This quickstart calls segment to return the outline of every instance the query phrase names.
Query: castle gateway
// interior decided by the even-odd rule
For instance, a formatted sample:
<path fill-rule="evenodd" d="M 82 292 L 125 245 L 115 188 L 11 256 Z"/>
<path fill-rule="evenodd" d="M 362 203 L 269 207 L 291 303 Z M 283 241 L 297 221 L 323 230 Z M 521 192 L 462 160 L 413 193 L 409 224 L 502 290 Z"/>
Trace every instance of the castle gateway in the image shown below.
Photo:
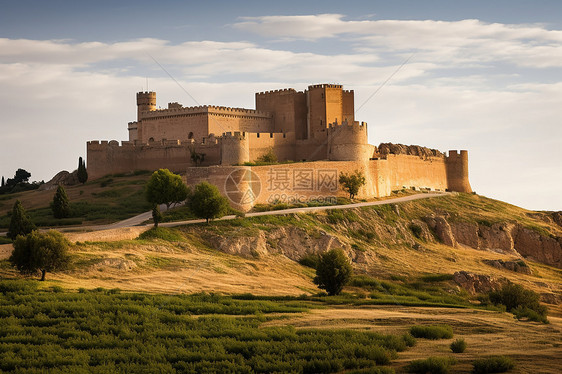
<path fill-rule="evenodd" d="M 156 109 L 156 92 L 137 92 L 137 121 L 128 123 L 129 141 L 87 141 L 87 165 L 90 178 L 94 179 L 110 174 L 166 168 L 183 175 L 189 185 L 205 179 L 216 185 L 230 200 L 235 207 L 247 210 L 257 203 L 286 202 L 306 202 L 310 199 L 322 199 L 345 195 L 337 186 L 339 174 L 361 170 L 368 182 L 360 191 L 359 197 L 380 197 L 389 195 L 394 189 L 410 188 L 471 192 L 468 177 L 468 157 L 466 151 L 449 151 L 448 157 L 438 151 L 422 147 L 381 144 L 378 148 L 368 143 L 367 123 L 354 121 L 354 92 L 333 84 L 310 85 L 304 92 L 286 89 L 255 93 L 256 110 L 214 106 L 185 107 L 177 103 L 169 103 L 167 109 Z M 281 164 L 257 166 L 250 165 L 265 155 L 273 153 Z"/>

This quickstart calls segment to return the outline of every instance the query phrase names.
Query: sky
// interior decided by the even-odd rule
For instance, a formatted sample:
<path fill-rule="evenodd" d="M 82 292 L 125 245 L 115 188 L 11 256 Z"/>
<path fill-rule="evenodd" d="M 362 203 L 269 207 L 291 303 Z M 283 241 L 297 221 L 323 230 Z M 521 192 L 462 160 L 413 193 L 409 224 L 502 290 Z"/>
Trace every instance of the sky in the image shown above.
<path fill-rule="evenodd" d="M 254 108 L 254 92 L 290 87 L 300 90 L 317 83 L 336 83 L 355 91 L 356 120 L 368 122 L 370 144 L 385 142 L 422 145 L 444 151 L 463 148 L 469 150 L 469 178 L 475 192 L 533 210 L 562 210 L 562 2 L 557 0 L 383 1 L 153 1 L 0 1 L 0 175 L 10 179 L 19 167 L 31 172 L 31 180 L 49 180 L 60 170 L 76 170 L 79 156 L 86 157 L 86 140 L 128 140 L 127 123 L 136 120 L 135 93 L 148 88 L 157 92 L 157 106 L 177 101 L 186 106 L 206 104 Z"/>

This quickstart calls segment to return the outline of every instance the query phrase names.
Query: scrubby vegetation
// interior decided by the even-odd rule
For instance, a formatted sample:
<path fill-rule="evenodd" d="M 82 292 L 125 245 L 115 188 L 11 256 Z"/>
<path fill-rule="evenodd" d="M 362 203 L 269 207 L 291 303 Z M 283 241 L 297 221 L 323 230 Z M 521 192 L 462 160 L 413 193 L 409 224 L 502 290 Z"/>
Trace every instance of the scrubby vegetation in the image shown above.
<path fill-rule="evenodd" d="M 512 312 L 518 319 L 522 319 L 526 318 L 532 321 L 548 323 L 547 316 L 548 309 L 539 302 L 540 296 L 539 294 L 531 290 L 526 289 L 520 285 L 512 283 L 506 283 L 500 290 L 491 292 L 488 294 L 488 298 L 482 299 L 485 303 L 489 300 L 492 304 L 505 306 L 506 310 Z"/>
<path fill-rule="evenodd" d="M 450 349 L 451 349 L 453 353 L 463 353 L 466 349 L 467 345 L 464 339 L 460 338 L 458 339 L 457 339 L 450 344 Z"/>
<path fill-rule="evenodd" d="M 413 373 L 417 373 L 424 374 L 428 373 L 433 374 L 445 374 L 450 373 L 451 367 L 452 365 L 456 364 L 456 360 L 451 357 L 431 357 L 421 360 L 416 360 L 410 363 L 407 368 L 408 372 Z"/>
<path fill-rule="evenodd" d="M 410 334 L 417 338 L 423 338 L 435 340 L 438 339 L 448 339 L 453 337 L 453 331 L 451 326 L 447 325 L 429 325 L 427 326 L 417 325 L 410 328 Z"/>
<path fill-rule="evenodd" d="M 397 352 L 408 348 L 411 338 L 360 331 L 345 330 L 307 329 L 297 330 L 290 326 L 259 328 L 263 322 L 275 318 L 271 313 L 293 313 L 307 310 L 306 304 L 296 300 L 247 300 L 209 294 L 175 296 L 121 293 L 117 290 L 81 289 L 79 293 L 66 292 L 57 287 L 37 291 L 37 283 L 28 281 L 0 281 L 1 302 L 0 315 L 0 370 L 9 371 L 42 372 L 47 369 L 51 372 L 208 372 L 280 372 L 325 373 L 364 369 L 368 372 L 378 366 L 389 364 Z"/>
<path fill-rule="evenodd" d="M 473 373 L 476 374 L 499 373 L 507 372 L 515 367 L 514 361 L 510 358 L 505 356 L 491 356 L 479 359 L 478 359 L 473 362 Z"/>

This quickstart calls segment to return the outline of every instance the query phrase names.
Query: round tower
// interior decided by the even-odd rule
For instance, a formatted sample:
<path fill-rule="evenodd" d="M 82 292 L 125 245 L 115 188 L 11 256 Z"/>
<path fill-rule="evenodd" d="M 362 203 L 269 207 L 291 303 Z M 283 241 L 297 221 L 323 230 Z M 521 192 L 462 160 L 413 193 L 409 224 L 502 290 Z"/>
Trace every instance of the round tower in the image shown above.
<path fill-rule="evenodd" d="M 242 165 L 246 162 L 250 162 L 249 151 L 249 140 L 244 133 L 234 132 L 234 134 L 230 133 L 226 133 L 220 138 L 221 160 L 221 165 Z"/>
<path fill-rule="evenodd" d="M 368 139 L 367 124 L 355 122 L 351 124 L 345 123 L 338 125 L 332 123 L 328 129 L 328 159 L 332 161 L 368 161 L 373 152 L 373 146 L 368 143 Z"/>
<path fill-rule="evenodd" d="M 472 190 L 469 182 L 468 171 L 468 152 L 465 150 L 461 150 L 459 154 L 456 150 L 450 150 L 446 160 L 447 182 L 449 191 L 464 192 L 470 193 Z"/>
<path fill-rule="evenodd" d="M 137 114 L 137 121 L 140 121 L 142 118 L 142 112 L 151 111 L 156 110 L 156 92 L 150 91 L 151 92 L 144 91 L 146 92 L 138 92 L 136 96 L 138 109 Z"/>

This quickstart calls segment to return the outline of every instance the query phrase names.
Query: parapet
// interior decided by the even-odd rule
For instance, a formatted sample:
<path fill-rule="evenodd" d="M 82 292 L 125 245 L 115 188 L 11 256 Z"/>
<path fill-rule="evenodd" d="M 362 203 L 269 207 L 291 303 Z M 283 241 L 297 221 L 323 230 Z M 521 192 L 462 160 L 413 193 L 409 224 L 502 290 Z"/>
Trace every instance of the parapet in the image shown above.
<path fill-rule="evenodd" d="M 312 85 L 308 86 L 309 91 L 310 90 L 312 89 L 323 88 L 331 88 L 342 89 L 343 86 L 338 84 L 315 84 L 317 85 Z"/>
<path fill-rule="evenodd" d="M 261 95 L 280 94 L 294 93 L 298 92 L 294 89 L 292 88 L 287 88 L 283 89 L 272 90 L 261 92 L 256 93 L 256 95 Z"/>
<path fill-rule="evenodd" d="M 251 109 L 220 106 L 214 106 L 208 105 L 189 107 L 184 107 L 178 104 L 178 106 L 173 106 L 172 108 L 164 109 L 159 109 L 143 113 L 143 119 L 149 119 L 174 116 L 183 115 L 210 114 L 247 116 L 267 118 L 271 118 L 271 114 L 267 112 L 259 111 Z M 168 105 L 175 104 L 176 103 L 171 103 Z"/>

